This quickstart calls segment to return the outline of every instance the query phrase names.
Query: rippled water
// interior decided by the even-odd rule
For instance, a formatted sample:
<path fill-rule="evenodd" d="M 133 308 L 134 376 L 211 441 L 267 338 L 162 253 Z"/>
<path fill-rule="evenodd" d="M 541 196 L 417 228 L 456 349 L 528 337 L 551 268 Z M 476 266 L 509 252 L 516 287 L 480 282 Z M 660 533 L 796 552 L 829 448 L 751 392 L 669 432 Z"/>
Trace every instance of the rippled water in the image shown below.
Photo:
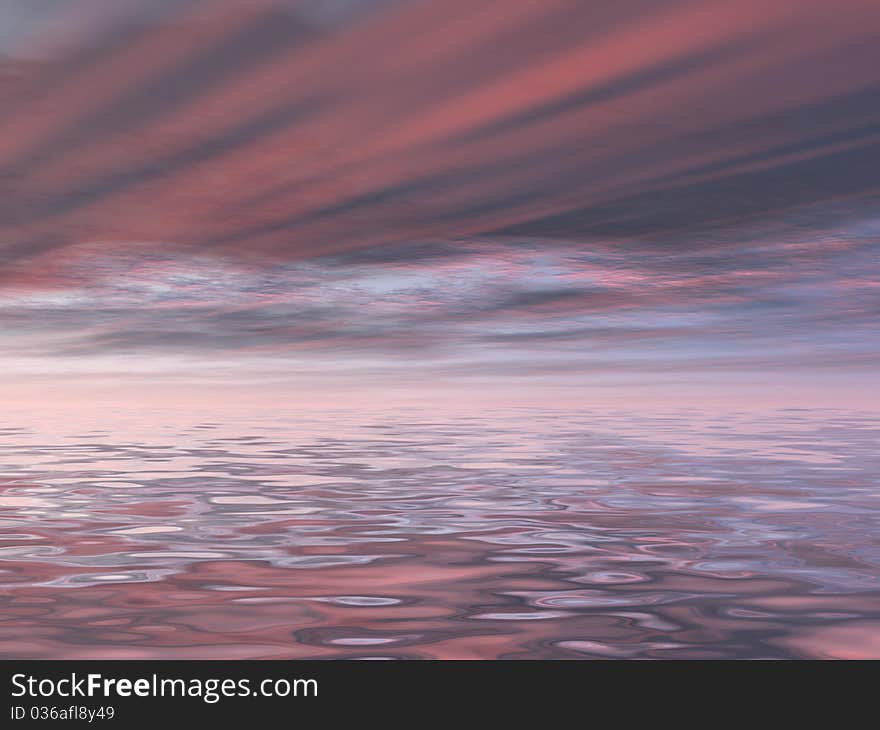
<path fill-rule="evenodd" d="M 314 416 L 265 414 L 181 425 L 141 416 L 130 424 L 110 418 L 88 424 L 0 422 L 0 656 L 26 658 L 699 658 L 880 657 L 880 417 L 832 410 L 710 414 L 684 410 L 649 416 L 626 412 L 501 410 L 443 417 L 415 412 L 376 414 L 335 412 Z"/>

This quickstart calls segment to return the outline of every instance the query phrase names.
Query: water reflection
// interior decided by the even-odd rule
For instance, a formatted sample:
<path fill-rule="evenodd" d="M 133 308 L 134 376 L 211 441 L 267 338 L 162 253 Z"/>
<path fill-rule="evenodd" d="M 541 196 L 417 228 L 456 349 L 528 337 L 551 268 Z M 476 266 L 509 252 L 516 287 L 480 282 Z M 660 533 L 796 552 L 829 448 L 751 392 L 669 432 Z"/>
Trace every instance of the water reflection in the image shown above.
<path fill-rule="evenodd" d="M 684 410 L 652 417 L 629 413 L 504 410 L 478 416 L 435 418 L 405 412 L 374 415 L 334 412 L 316 416 L 260 416 L 192 424 L 98 423 L 87 426 L 1 424 L 0 435 L 0 654 L 7 658 L 257 658 L 384 657 L 419 658 L 691 658 L 880 657 L 879 418 L 833 410 L 714 415 Z"/>

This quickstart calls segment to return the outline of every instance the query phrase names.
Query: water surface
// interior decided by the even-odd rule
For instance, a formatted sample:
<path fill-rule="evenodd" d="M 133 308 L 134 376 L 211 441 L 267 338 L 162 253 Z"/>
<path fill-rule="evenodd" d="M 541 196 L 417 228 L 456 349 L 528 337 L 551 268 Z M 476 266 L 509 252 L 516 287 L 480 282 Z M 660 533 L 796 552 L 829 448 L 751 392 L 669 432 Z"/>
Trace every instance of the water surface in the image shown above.
<path fill-rule="evenodd" d="M 414 410 L 389 412 L 255 413 L 233 419 L 172 420 L 144 413 L 127 421 L 111 415 L 87 422 L 2 420 L 0 430 L 0 657 L 20 658 L 880 658 L 880 416 L 829 409 L 720 414 L 681 409 L 648 415 L 631 412 L 500 409 L 440 416 Z"/>

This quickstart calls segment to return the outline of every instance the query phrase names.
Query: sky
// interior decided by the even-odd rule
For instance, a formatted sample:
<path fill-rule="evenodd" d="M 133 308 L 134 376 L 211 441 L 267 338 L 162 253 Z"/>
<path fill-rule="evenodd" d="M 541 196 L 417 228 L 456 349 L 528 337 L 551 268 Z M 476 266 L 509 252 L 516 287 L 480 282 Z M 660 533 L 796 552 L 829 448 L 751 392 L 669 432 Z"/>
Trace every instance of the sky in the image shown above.
<path fill-rule="evenodd" d="M 0 398 L 26 406 L 81 400 L 119 403 L 236 400 L 249 404 L 310 403 L 337 405 L 407 401 L 641 405 L 649 402 L 880 406 L 880 53 L 876 41 L 880 7 L 875 0 L 615 0 L 509 0 L 477 3 L 461 0 L 3 0 L 0 20 Z"/>

